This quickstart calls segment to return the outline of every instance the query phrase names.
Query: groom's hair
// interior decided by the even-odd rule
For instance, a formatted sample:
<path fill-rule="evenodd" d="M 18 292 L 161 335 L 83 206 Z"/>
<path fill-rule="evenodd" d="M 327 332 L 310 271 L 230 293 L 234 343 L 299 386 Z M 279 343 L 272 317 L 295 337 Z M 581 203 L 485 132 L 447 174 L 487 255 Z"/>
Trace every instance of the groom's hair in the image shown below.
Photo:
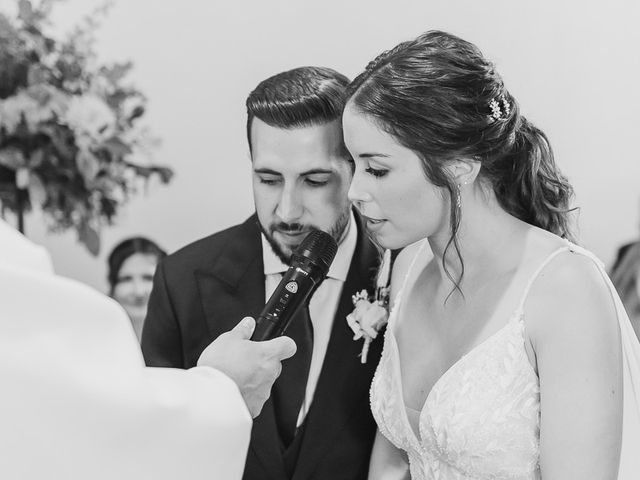
<path fill-rule="evenodd" d="M 345 105 L 346 97 L 346 88 L 349 83 L 349 79 L 335 70 L 323 67 L 305 66 L 286 71 L 275 75 L 264 80 L 250 93 L 246 101 L 247 113 L 247 135 L 250 151 L 252 150 L 251 135 L 251 127 L 254 117 L 273 127 L 288 129 L 324 124 L 340 118 Z"/>

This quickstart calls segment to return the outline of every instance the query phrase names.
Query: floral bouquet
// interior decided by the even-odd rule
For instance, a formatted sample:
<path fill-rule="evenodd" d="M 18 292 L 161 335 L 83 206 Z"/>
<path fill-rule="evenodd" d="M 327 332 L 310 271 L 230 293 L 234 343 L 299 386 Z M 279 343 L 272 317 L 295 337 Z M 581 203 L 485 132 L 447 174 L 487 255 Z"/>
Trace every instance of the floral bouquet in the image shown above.
<path fill-rule="evenodd" d="M 24 231 L 23 214 L 36 204 L 42 209 L 51 231 L 60 231 L 74 227 L 80 241 L 95 255 L 99 252 L 100 226 L 111 223 L 118 210 L 150 175 L 157 174 L 164 184 L 172 178 L 172 169 L 150 164 L 150 152 L 157 143 L 137 122 L 145 113 L 146 100 L 143 94 L 124 82 L 132 63 L 97 65 L 93 45 L 93 32 L 111 4 L 106 4 L 88 17 L 63 40 L 52 38 L 45 33 L 51 8 L 56 0 L 43 0 L 36 6 L 29 0 L 18 0 L 19 13 L 15 20 L 0 13 L 0 155 L 0 199 L 3 214 L 7 209 L 17 214 L 20 231 Z"/>
<path fill-rule="evenodd" d="M 354 333 L 353 340 L 364 339 L 363 348 L 361 354 L 361 363 L 366 363 L 370 344 L 377 336 L 381 328 L 387 323 L 389 306 L 389 283 L 391 260 L 391 254 L 390 250 L 385 250 L 377 277 L 375 294 L 371 295 L 365 289 L 352 296 L 352 300 L 355 308 L 353 312 L 346 317 L 347 322 Z"/>

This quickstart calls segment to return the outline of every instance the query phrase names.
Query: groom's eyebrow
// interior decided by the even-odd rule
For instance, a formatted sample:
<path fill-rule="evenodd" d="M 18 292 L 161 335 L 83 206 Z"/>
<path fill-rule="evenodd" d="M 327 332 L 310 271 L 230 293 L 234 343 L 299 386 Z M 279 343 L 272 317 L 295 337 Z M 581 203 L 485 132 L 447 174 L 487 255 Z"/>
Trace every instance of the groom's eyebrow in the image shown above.
<path fill-rule="evenodd" d="M 373 158 L 378 157 L 387 158 L 390 156 L 385 154 L 379 153 L 362 153 L 357 156 L 360 158 Z"/>

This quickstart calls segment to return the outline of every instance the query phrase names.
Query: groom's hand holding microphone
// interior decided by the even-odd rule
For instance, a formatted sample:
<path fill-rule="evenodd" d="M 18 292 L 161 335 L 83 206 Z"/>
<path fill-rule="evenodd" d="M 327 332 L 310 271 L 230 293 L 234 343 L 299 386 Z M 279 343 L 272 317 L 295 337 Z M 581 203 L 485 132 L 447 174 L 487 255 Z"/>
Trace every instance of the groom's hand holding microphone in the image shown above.
<path fill-rule="evenodd" d="M 251 414 L 255 418 L 260 412 L 264 404 L 269 397 L 272 386 L 282 370 L 281 362 L 296 353 L 296 343 L 290 338 L 283 336 L 295 313 L 306 305 L 315 290 L 325 278 L 337 251 L 337 244 L 329 234 L 315 229 L 305 238 L 292 255 L 291 265 L 258 317 L 257 323 L 250 317 L 246 317 L 232 330 L 220 336 L 205 349 L 198 360 L 198 365 L 212 366 L 226 374 L 236 382 Z"/>

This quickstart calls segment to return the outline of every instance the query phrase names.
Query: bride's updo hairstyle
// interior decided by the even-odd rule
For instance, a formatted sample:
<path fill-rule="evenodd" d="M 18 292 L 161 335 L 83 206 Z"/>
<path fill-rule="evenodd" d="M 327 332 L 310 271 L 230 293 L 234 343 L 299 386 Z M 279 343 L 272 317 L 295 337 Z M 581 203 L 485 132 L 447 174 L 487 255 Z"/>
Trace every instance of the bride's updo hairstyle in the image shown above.
<path fill-rule="evenodd" d="M 545 134 L 521 115 L 518 104 L 505 87 L 493 64 L 485 58 L 476 46 L 453 35 L 442 31 L 429 31 L 412 41 L 404 42 L 376 57 L 348 87 L 349 104 L 358 111 L 374 120 L 382 129 L 421 158 L 424 171 L 430 182 L 448 192 L 451 199 L 450 221 L 452 233 L 444 255 L 453 244 L 461 263 L 462 271 L 457 281 L 450 277 L 458 289 L 464 270 L 457 239 L 461 210 L 456 207 L 457 185 L 444 167 L 452 160 L 466 158 L 481 161 L 481 167 L 478 178 L 482 186 L 492 188 L 502 208 L 517 218 L 571 240 L 569 203 L 574 191 L 556 165 L 551 147 Z"/>

